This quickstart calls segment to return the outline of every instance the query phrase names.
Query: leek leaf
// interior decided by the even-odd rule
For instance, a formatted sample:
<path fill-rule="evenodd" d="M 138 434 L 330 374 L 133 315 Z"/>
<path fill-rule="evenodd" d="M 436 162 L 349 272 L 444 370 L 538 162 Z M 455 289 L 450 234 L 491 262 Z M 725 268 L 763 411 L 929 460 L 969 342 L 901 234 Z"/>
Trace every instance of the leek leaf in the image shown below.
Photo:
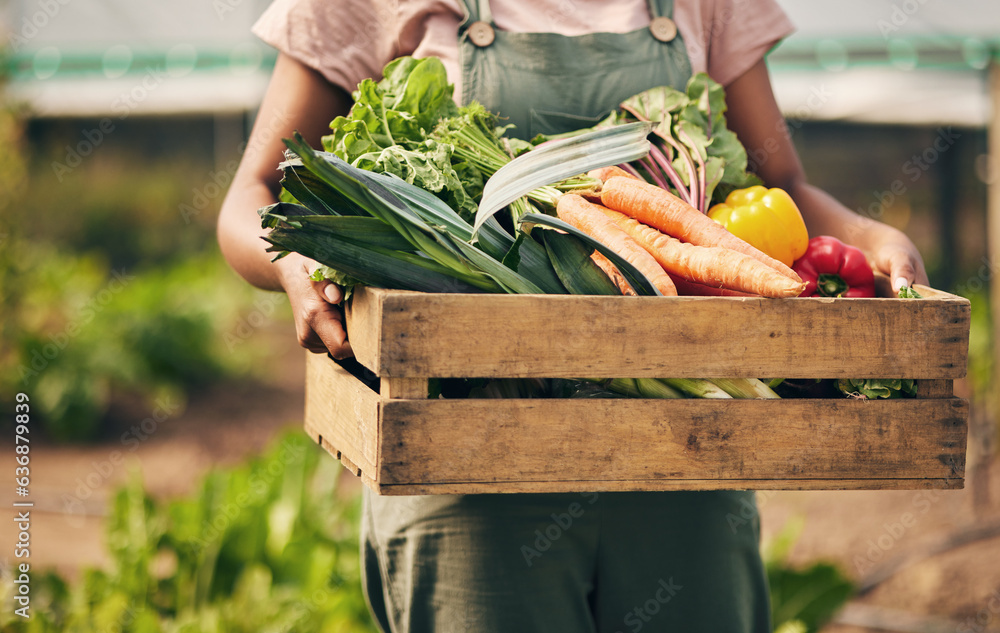
<path fill-rule="evenodd" d="M 646 156 L 649 150 L 649 142 L 645 139 L 654 125 L 648 122 L 639 122 L 595 130 L 582 135 L 553 142 L 523 154 L 498 170 L 486 183 L 474 226 L 474 232 L 478 230 L 488 217 L 512 202 L 536 189 L 597 168 L 632 161 Z"/>
<path fill-rule="evenodd" d="M 620 291 L 616 286 L 590 257 L 594 249 L 573 236 L 555 231 L 545 230 L 540 233 L 549 257 L 560 280 L 571 294 L 592 295 L 621 295 Z"/>
<path fill-rule="evenodd" d="M 448 268 L 420 255 L 395 251 L 376 246 L 359 244 L 345 238 L 308 232 L 276 228 L 263 238 L 273 246 L 268 251 L 294 251 L 371 286 L 431 292 L 503 292 L 501 286 L 481 273 L 473 275 L 458 275 Z"/>
<path fill-rule="evenodd" d="M 620 271 L 637 295 L 648 295 L 661 296 L 661 294 L 640 271 L 614 251 L 599 241 L 560 219 L 540 214 L 526 214 L 522 219 L 522 225 L 539 225 L 563 231 L 580 239 L 588 245 L 593 247 L 610 260 Z"/>

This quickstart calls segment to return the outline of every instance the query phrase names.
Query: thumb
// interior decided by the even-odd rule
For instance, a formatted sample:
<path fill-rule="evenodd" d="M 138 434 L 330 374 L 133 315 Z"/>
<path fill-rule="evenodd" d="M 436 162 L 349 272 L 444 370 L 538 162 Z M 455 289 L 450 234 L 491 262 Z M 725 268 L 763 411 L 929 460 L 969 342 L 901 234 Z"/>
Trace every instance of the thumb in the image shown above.
<path fill-rule="evenodd" d="M 343 298 L 343 292 L 340 286 L 328 280 L 313 281 L 312 284 L 317 293 L 329 303 L 335 305 L 340 303 Z"/>
<path fill-rule="evenodd" d="M 898 292 L 903 286 L 912 286 L 917 277 L 916 268 L 911 258 L 906 252 L 896 251 L 889 258 L 888 272 L 892 283 L 892 288 L 894 292 Z"/>

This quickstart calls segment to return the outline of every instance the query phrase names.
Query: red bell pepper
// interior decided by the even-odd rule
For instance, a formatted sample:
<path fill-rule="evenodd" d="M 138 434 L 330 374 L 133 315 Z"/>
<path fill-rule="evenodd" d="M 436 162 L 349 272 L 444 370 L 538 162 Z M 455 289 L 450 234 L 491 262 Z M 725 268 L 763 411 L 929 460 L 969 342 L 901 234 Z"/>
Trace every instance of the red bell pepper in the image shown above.
<path fill-rule="evenodd" d="M 860 249 L 845 244 L 831 236 L 819 236 L 810 239 L 805 254 L 794 263 L 793 269 L 807 285 L 801 296 L 852 297 L 875 297 L 874 274 L 864 255 Z"/>

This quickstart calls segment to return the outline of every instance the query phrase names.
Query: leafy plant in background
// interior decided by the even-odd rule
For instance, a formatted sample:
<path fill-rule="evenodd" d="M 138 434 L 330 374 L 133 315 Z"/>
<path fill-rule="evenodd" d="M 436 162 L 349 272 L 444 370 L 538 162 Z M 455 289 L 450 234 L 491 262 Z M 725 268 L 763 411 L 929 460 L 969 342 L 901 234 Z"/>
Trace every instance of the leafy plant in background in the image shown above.
<path fill-rule="evenodd" d="M 136 272 L 110 269 L 101 255 L 64 253 L 43 243 L 10 239 L 0 259 L 0 285 L 4 290 L 3 352 L 0 359 L 0 392 L 9 396 L 20 391 L 29 393 L 46 431 L 59 440 L 91 439 L 97 435 L 102 420 L 115 396 L 139 397 L 153 403 L 164 398 L 180 405 L 189 392 L 222 377 L 248 373 L 258 346 L 232 344 L 232 333 L 242 317 L 253 309 L 254 291 L 230 272 L 216 251 L 190 257 L 170 265 Z M 280 301 L 267 305 L 274 314 L 282 314 Z"/>
<path fill-rule="evenodd" d="M 138 475 L 116 494 L 107 523 L 107 540 L 111 561 L 108 571 L 89 569 L 72 585 L 54 573 L 32 576 L 32 618 L 27 621 L 13 614 L 13 588 L 9 578 L 0 587 L 4 607 L 0 617 L 0 628 L 11 633 L 91 633 L 95 631 L 120 631 L 124 633 L 257 633 L 263 631 L 352 633 L 374 631 L 361 590 L 357 527 L 359 510 L 358 498 L 339 500 L 336 482 L 341 468 L 300 431 L 283 436 L 264 457 L 235 468 L 210 474 L 195 494 L 169 503 L 154 501 L 143 490 Z"/>
<path fill-rule="evenodd" d="M 971 315 L 969 353 L 969 367 L 968 376 L 977 401 L 990 407 L 995 406 L 992 385 L 994 367 L 993 358 L 992 324 L 989 296 L 984 292 L 966 292 L 965 297 L 969 299 L 971 304 Z"/>
<path fill-rule="evenodd" d="M 814 633 L 827 624 L 854 593 L 854 585 L 835 564 L 818 561 L 807 566 L 793 566 L 787 562 L 792 547 L 801 533 L 804 523 L 801 517 L 789 521 L 773 539 L 764 552 L 765 563 L 771 594 L 772 617 L 775 633 Z"/>

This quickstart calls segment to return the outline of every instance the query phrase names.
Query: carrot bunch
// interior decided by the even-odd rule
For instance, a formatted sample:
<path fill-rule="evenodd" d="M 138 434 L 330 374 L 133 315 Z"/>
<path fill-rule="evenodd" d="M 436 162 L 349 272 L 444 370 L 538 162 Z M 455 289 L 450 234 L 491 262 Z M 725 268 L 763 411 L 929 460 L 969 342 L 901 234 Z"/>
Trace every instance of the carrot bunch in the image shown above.
<path fill-rule="evenodd" d="M 564 194 L 557 203 L 557 214 L 561 219 L 606 245 L 640 270 L 663 295 L 691 294 L 696 295 L 756 295 L 779 298 L 798 296 L 806 286 L 794 271 L 740 239 L 687 203 L 663 188 L 642 181 L 617 168 L 607 168 L 589 173 L 604 183 L 599 192 L 587 192 L 587 196 Z M 597 262 L 625 293 L 629 292 L 621 277 L 609 270 L 611 263 L 605 260 Z"/>

